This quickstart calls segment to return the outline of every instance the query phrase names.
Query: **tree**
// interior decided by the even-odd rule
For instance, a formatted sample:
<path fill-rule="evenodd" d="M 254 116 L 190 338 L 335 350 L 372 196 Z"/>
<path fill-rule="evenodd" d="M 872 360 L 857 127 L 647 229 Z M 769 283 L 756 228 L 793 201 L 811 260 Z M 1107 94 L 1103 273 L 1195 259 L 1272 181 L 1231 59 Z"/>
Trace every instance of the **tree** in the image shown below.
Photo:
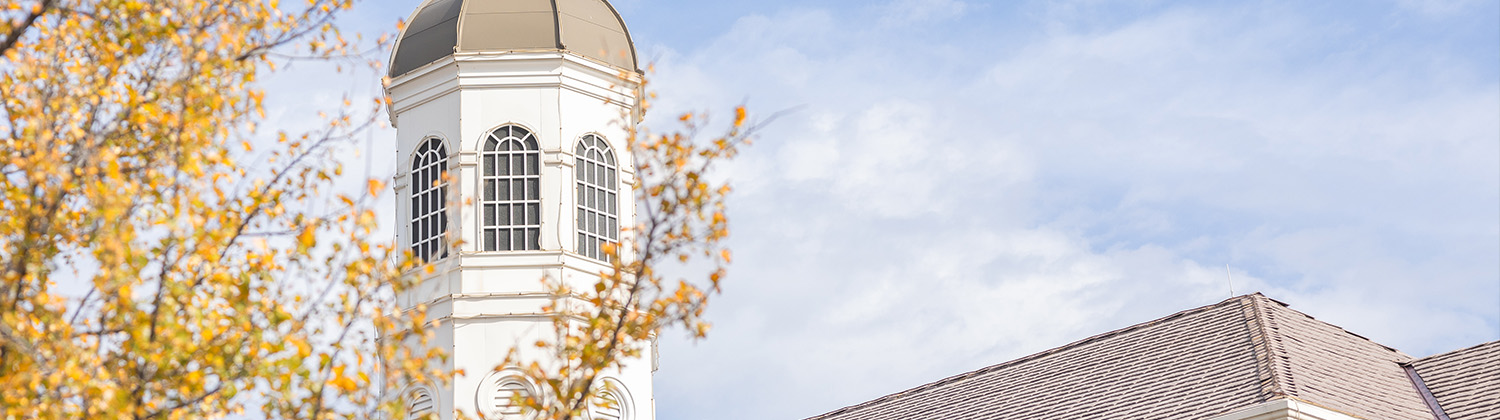
<path fill-rule="evenodd" d="M 407 286 L 400 274 L 414 268 L 396 249 L 367 238 L 375 224 L 370 206 L 383 183 L 370 179 L 367 194 L 334 195 L 333 182 L 343 174 L 337 150 L 374 122 L 380 103 L 336 109 L 315 132 L 260 134 L 264 94 L 254 82 L 290 59 L 361 61 L 360 40 L 346 40 L 330 22 L 352 0 L 311 0 L 291 7 L 272 1 L 119 0 L 21 0 L 0 6 L 0 231 L 0 418 L 206 418 L 252 410 L 274 418 L 356 418 L 396 410 L 397 402 L 378 399 L 382 385 L 365 372 L 381 371 L 391 380 L 424 375 L 422 362 L 441 354 L 414 354 L 396 341 L 374 341 L 376 330 L 411 330 L 421 341 L 425 321 L 385 310 L 392 294 Z"/>
<path fill-rule="evenodd" d="M 748 144 L 756 126 L 748 124 L 746 107 L 739 106 L 726 132 L 706 140 L 698 137 L 709 121 L 705 115 L 688 113 L 679 116 L 683 130 L 656 135 L 627 123 L 627 144 L 636 168 L 635 202 L 639 213 L 636 227 L 627 227 L 622 246 L 632 247 L 627 255 L 619 246 L 605 245 L 604 252 L 613 267 L 600 273 L 591 290 L 576 290 L 556 279 L 543 280 L 554 300 L 545 310 L 552 312 L 553 338 L 532 344 L 551 356 L 550 360 L 517 360 L 514 349 L 504 366 L 521 364 L 526 376 L 543 390 L 543 398 L 527 397 L 518 402 L 540 420 L 566 420 L 584 418 L 588 407 L 612 405 L 598 379 L 602 372 L 620 366 L 622 359 L 639 357 L 652 340 L 670 328 L 682 328 L 694 339 L 704 339 L 711 325 L 702 318 L 710 296 L 718 293 L 732 255 L 723 242 L 729 233 L 724 201 L 731 190 L 727 180 L 714 178 L 713 170 L 736 155 L 739 147 Z M 680 268 L 702 267 L 702 279 L 669 278 L 665 269 L 675 264 Z M 641 102 L 637 111 L 643 115 L 656 95 L 650 93 Z M 635 256 L 626 261 L 621 255 Z"/>
<path fill-rule="evenodd" d="M 209 418 L 251 411 L 274 419 L 377 418 L 403 414 L 402 402 L 383 393 L 392 384 L 445 379 L 450 372 L 428 372 L 428 362 L 446 355 L 424 348 L 432 326 L 419 311 L 396 311 L 393 297 L 412 285 L 419 266 L 406 251 L 370 237 L 376 221 L 371 207 L 385 183 L 373 178 L 361 194 L 336 195 L 343 147 L 374 124 L 383 102 L 359 106 L 346 102 L 316 131 L 265 133 L 264 93 L 255 83 L 291 60 L 327 60 L 379 67 L 359 40 L 345 40 L 331 20 L 353 0 L 309 0 L 292 8 L 271 0 L 225 2 L 182 0 L 29 0 L 0 4 L 0 205 L 0 418 Z M 709 325 L 701 319 L 708 297 L 717 291 L 730 255 L 722 242 L 728 232 L 723 205 L 729 186 L 710 177 L 714 166 L 733 156 L 751 132 L 741 106 L 727 133 L 707 141 L 694 141 L 706 118 L 684 114 L 685 130 L 660 136 L 630 128 L 629 147 L 637 166 L 636 200 L 643 215 L 627 241 L 635 260 L 621 261 L 618 247 L 605 250 L 615 263 L 590 290 L 573 290 L 552 282 L 557 340 L 535 344 L 554 352 L 561 364 L 515 361 L 553 397 L 525 401 L 547 419 L 577 418 L 598 390 L 597 376 L 672 326 L 702 338 Z M 710 266 L 702 281 L 668 280 L 662 266 L 701 262 Z"/>

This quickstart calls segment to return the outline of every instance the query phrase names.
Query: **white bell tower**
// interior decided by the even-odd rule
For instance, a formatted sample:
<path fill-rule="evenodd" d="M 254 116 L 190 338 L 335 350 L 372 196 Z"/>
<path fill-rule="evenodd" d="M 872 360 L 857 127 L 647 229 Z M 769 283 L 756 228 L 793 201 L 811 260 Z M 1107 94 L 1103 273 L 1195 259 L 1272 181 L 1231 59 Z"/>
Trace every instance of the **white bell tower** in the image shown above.
<path fill-rule="evenodd" d="M 508 397 L 518 392 L 538 393 L 538 388 L 511 370 L 494 371 L 513 347 L 528 361 L 546 357 L 529 344 L 552 335 L 551 317 L 541 309 L 551 300 L 541 282 L 544 277 L 587 286 L 609 265 L 600 260 L 600 244 L 622 240 L 620 227 L 634 225 L 632 194 L 634 171 L 626 147 L 626 124 L 634 124 L 640 76 L 630 36 L 617 12 L 604 0 L 423 0 L 400 35 L 390 61 L 390 121 L 397 127 L 399 166 L 395 184 L 400 228 L 398 242 L 436 266 L 417 289 L 398 298 L 406 310 L 426 304 L 428 319 L 441 321 L 434 344 L 450 353 L 444 369 L 466 372 L 450 384 L 410 383 L 397 391 L 409 407 L 453 419 L 457 410 L 484 418 L 523 419 Z M 624 368 L 604 373 L 618 409 L 589 409 L 591 420 L 653 420 L 652 355 L 649 351 L 639 360 L 624 360 Z"/>

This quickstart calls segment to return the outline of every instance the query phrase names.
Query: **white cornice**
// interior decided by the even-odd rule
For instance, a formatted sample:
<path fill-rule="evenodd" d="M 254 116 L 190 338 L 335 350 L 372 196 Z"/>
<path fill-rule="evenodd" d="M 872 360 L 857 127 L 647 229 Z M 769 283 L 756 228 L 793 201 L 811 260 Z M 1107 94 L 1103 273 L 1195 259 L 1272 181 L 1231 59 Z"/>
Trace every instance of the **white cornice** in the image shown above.
<path fill-rule="evenodd" d="M 1283 398 L 1255 405 L 1230 412 L 1226 414 L 1211 418 L 1208 420 L 1361 420 L 1359 418 L 1318 406 L 1308 402 L 1287 398 Z"/>
<path fill-rule="evenodd" d="M 460 90 L 494 88 L 559 88 L 583 94 L 629 109 L 635 105 L 635 91 L 642 81 L 641 74 L 621 70 L 565 51 L 541 51 L 535 52 L 513 51 L 497 53 L 460 53 L 436 61 L 391 80 L 385 92 L 392 101 L 387 108 L 388 117 L 393 125 L 398 123 L 394 116 L 404 111 Z"/>

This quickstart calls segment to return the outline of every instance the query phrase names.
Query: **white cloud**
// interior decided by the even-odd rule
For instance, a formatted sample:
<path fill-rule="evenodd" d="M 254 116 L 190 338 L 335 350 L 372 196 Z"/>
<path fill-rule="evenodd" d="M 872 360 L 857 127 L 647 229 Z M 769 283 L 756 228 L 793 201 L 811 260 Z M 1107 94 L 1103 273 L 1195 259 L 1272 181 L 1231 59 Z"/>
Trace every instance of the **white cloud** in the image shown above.
<path fill-rule="evenodd" d="M 705 343 L 666 342 L 658 379 L 657 406 L 662 418 L 800 418 L 1227 297 L 1226 263 L 1239 293 L 1257 290 L 1373 339 L 1420 355 L 1500 337 L 1497 205 L 1500 201 L 1500 85 L 1474 62 L 1429 51 L 1419 43 L 1361 46 L 1345 42 L 1370 35 L 1283 7 L 1254 12 L 1169 6 L 1108 24 L 1064 22 L 1103 6 L 1077 1 L 1074 9 L 1034 15 L 1035 34 L 995 26 L 992 38 L 944 38 L 865 27 L 858 18 L 809 9 L 746 18 L 702 49 L 684 52 L 657 47 L 664 109 L 724 106 L 749 95 L 752 110 L 797 109 L 769 128 L 729 175 L 743 186 L 731 202 L 737 260 L 723 296 L 710 312 L 719 326 Z M 1026 39 L 1026 43 L 996 48 L 989 39 Z"/>
<path fill-rule="evenodd" d="M 1411 10 L 1430 16 L 1447 16 L 1472 9 L 1477 5 L 1483 4 L 1483 0 L 1397 0 L 1396 3 L 1402 7 Z"/>
<path fill-rule="evenodd" d="M 881 6 L 881 22 L 890 25 L 897 25 L 919 23 L 927 23 L 958 18 L 972 7 L 969 3 L 959 0 L 893 0 Z"/>
<path fill-rule="evenodd" d="M 1254 7 L 1215 10 L 1212 5 L 1072 0 L 1009 5 L 951 0 L 896 0 L 832 10 L 802 8 L 744 18 L 691 51 L 641 44 L 641 57 L 657 57 L 656 87 L 663 95 L 649 121 L 660 128 L 680 110 L 719 110 L 744 101 L 759 114 L 791 109 L 728 169 L 738 190 L 731 203 L 736 263 L 709 315 L 718 325 L 705 343 L 665 340 L 655 396 L 663 420 L 801 418 L 1228 297 L 1224 265 L 1229 263 L 1238 293 L 1260 290 L 1319 318 L 1417 355 L 1500 338 L 1500 242 L 1500 143 L 1500 88 L 1492 67 L 1443 42 L 1414 35 L 1408 20 L 1396 31 L 1368 27 L 1386 24 L 1304 11 L 1305 3 L 1259 3 Z M 371 171 L 390 172 L 392 139 L 388 134 L 369 148 Z M 1473 2 L 1400 0 L 1406 6 L 1450 16 Z M 303 104 L 288 103 L 271 119 L 301 126 L 314 123 Z M 286 90 L 314 91 L 319 81 L 288 81 Z M 643 13 L 654 2 L 626 1 Z M 381 6 L 404 15 L 410 5 Z M 306 103 L 331 104 L 326 94 Z"/>

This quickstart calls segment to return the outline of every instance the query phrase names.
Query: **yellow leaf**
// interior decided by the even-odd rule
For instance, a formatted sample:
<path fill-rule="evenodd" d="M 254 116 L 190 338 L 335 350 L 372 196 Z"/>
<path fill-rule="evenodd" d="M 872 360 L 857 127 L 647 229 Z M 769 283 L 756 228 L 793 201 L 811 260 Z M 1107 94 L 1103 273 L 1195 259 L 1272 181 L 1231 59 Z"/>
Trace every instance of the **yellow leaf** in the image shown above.
<path fill-rule="evenodd" d="M 298 348 L 298 354 L 299 358 L 304 358 L 308 357 L 311 353 L 311 346 L 303 340 L 293 340 L 292 342 L 294 346 Z"/>
<path fill-rule="evenodd" d="M 375 179 L 370 179 L 367 186 L 369 194 L 372 196 L 378 196 L 380 192 L 384 185 L 382 181 Z"/>
<path fill-rule="evenodd" d="M 302 229 L 297 238 L 300 247 L 304 249 L 310 248 L 316 244 L 316 230 L 314 224 L 307 224 Z"/>
<path fill-rule="evenodd" d="M 347 392 L 352 392 L 357 390 L 358 388 L 357 384 L 351 379 L 347 377 L 340 376 L 333 381 L 333 384 L 339 388 Z"/>

